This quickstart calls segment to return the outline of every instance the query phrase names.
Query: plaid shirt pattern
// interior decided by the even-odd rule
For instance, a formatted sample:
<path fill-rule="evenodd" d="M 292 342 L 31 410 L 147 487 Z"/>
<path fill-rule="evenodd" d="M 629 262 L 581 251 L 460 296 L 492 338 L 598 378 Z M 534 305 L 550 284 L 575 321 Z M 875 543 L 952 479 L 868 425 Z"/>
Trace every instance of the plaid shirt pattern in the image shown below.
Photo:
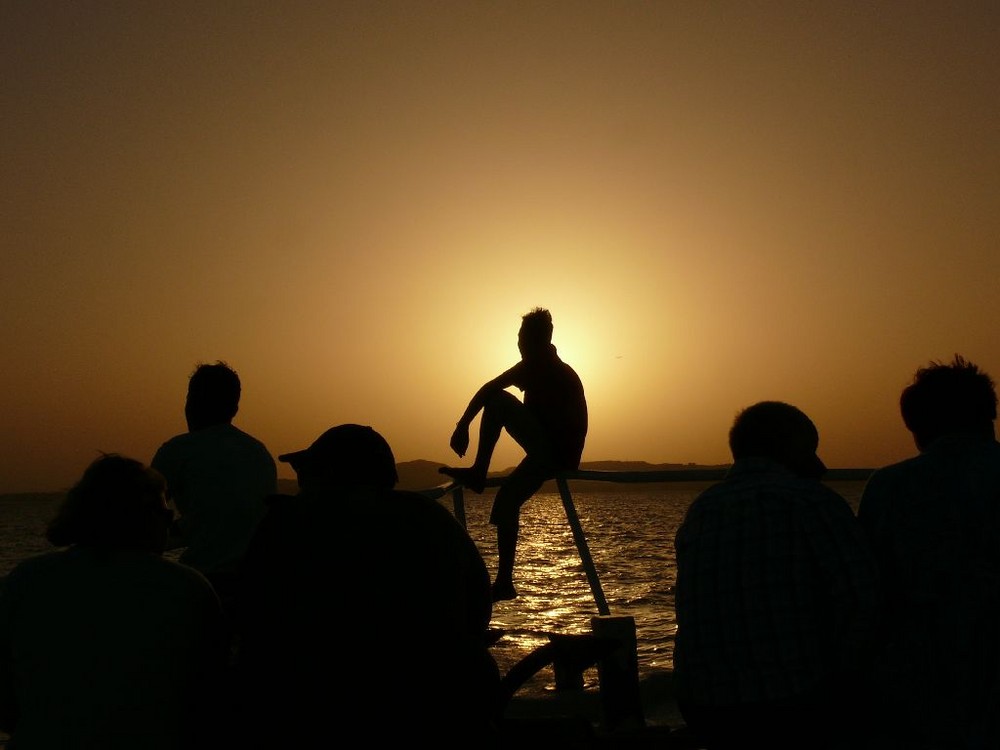
<path fill-rule="evenodd" d="M 818 481 L 796 477 L 778 463 L 759 459 L 745 459 L 735 462 L 726 479 L 705 491 L 692 503 L 675 537 L 678 572 L 675 598 L 678 627 L 674 659 L 678 696 L 695 704 L 714 706 L 780 701 L 824 687 L 841 672 L 861 670 L 874 638 L 879 602 L 876 568 L 854 513 L 842 497 Z"/>

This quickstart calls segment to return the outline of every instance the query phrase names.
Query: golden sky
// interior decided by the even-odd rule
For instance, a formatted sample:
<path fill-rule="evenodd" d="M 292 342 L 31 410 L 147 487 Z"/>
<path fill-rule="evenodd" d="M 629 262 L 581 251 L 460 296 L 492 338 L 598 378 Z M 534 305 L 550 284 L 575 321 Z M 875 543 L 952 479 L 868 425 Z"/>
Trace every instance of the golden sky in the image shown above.
<path fill-rule="evenodd" d="M 537 304 L 552 310 L 558 354 L 578 370 L 587 389 L 591 427 L 584 459 L 727 463 L 726 433 L 737 410 L 763 398 L 789 401 L 810 414 L 821 432 L 820 454 L 830 467 L 878 466 L 913 454 L 896 402 L 916 367 L 961 353 L 1000 379 L 1000 16 L 996 3 L 724 2 L 190 2 L 81 3 L 14 0 L 0 8 L 0 161 L 3 365 L 0 370 L 0 492 L 59 489 L 72 483 L 100 450 L 149 460 L 161 441 L 185 429 L 182 413 L 187 377 L 199 361 L 227 360 L 244 380 L 238 424 L 279 453 L 304 447 L 326 428 L 342 422 L 368 423 L 387 436 L 399 461 L 421 458 L 464 465 L 447 448 L 451 430 L 477 386 L 516 361 L 519 317 Z M 513 466 L 521 456 L 505 436 L 493 467 Z"/>

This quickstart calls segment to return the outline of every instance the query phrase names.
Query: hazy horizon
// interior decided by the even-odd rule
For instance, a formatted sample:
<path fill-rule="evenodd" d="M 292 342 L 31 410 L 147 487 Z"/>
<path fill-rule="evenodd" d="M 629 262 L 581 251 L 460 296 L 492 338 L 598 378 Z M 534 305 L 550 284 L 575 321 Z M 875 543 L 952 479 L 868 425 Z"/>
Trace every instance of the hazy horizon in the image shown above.
<path fill-rule="evenodd" d="M 584 470 L 591 469 L 596 465 L 619 464 L 629 468 L 619 468 L 616 470 L 627 471 L 674 469 L 719 469 L 729 467 L 733 461 L 709 464 L 685 462 L 608 459 L 598 459 L 582 462 L 580 468 Z M 0 496 L 28 495 L 62 493 L 69 489 L 69 486 L 19 491 L 0 491 Z M 428 474 L 428 482 L 420 484 L 419 489 L 430 489 L 451 482 L 447 476 Z M 865 466 L 836 466 L 828 467 L 828 471 L 836 472 L 851 471 L 869 471 L 879 467 Z M 427 463 L 433 466 L 446 465 L 442 462 L 426 459 L 417 458 L 397 462 L 397 466 L 404 466 L 420 463 Z M 509 473 L 516 465 L 512 465 L 501 468 L 490 468 L 489 475 L 503 475 Z M 279 482 L 295 482 L 295 477 L 284 475 L 279 477 Z M 607 469 L 612 472 L 617 469 Z M 404 476 L 399 479 L 403 482 Z"/>

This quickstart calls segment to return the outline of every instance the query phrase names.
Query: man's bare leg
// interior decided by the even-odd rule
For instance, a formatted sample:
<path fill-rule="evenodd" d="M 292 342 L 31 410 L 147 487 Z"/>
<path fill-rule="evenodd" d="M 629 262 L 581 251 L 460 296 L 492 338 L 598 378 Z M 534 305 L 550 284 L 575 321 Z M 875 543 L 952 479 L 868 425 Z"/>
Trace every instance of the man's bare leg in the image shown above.
<path fill-rule="evenodd" d="M 521 506 L 537 492 L 548 477 L 546 473 L 530 459 L 526 458 L 511 474 L 499 489 L 495 498 L 490 520 L 497 528 L 497 569 L 492 588 L 493 601 L 512 599 L 518 595 L 513 582 L 513 576 L 520 525 L 519 520 Z"/>
<path fill-rule="evenodd" d="M 528 413 L 522 402 L 506 391 L 502 391 L 489 401 L 482 412 L 476 456 L 473 465 L 467 468 L 451 467 L 441 467 L 439 471 L 476 493 L 482 493 L 485 488 L 486 477 L 495 447 L 499 439 L 502 429 L 506 428 L 509 434 L 527 450 L 519 438 L 520 435 L 531 432 L 532 428 L 528 420 L 534 421 L 534 417 Z"/>
<path fill-rule="evenodd" d="M 515 520 L 513 523 L 507 522 L 497 525 L 497 540 L 498 562 L 495 579 L 492 585 L 492 598 L 493 602 L 516 598 L 517 592 L 513 582 L 513 575 L 517 544 L 519 535 L 519 521 Z"/>

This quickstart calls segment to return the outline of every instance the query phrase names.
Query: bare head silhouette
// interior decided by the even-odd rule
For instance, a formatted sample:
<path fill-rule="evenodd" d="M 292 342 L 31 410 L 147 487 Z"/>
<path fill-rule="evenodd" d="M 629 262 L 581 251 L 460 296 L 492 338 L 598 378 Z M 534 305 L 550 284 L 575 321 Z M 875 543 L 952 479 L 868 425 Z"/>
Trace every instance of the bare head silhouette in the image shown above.
<path fill-rule="evenodd" d="M 934 362 L 917 370 L 912 383 L 903 390 L 900 399 L 900 409 L 905 425 L 912 433 L 917 446 L 921 451 L 937 438 L 947 434 L 970 434 L 991 437 L 995 436 L 994 423 L 997 412 L 997 396 L 994 382 L 989 375 L 958 354 L 950 363 Z"/>
<path fill-rule="evenodd" d="M 166 482 L 159 473 L 136 460 L 115 454 L 106 454 L 96 460 L 87 468 L 79 481 L 68 493 L 62 505 L 46 530 L 46 538 L 56 546 L 80 545 L 119 548 L 136 548 L 158 553 L 163 552 L 167 542 L 169 526 L 173 516 L 165 501 Z"/>
<path fill-rule="evenodd" d="M 551 314 L 547 309 L 537 307 L 522 316 L 522 321 L 518 336 L 518 347 L 522 357 L 529 357 L 546 352 L 550 349 L 553 331 L 553 324 Z"/>
<path fill-rule="evenodd" d="M 190 376 L 185 407 L 185 413 L 189 430 L 193 431 L 214 425 L 230 423 L 238 411 L 241 392 L 241 383 L 237 374 L 226 362 L 218 361 L 214 364 L 200 364 Z"/>

